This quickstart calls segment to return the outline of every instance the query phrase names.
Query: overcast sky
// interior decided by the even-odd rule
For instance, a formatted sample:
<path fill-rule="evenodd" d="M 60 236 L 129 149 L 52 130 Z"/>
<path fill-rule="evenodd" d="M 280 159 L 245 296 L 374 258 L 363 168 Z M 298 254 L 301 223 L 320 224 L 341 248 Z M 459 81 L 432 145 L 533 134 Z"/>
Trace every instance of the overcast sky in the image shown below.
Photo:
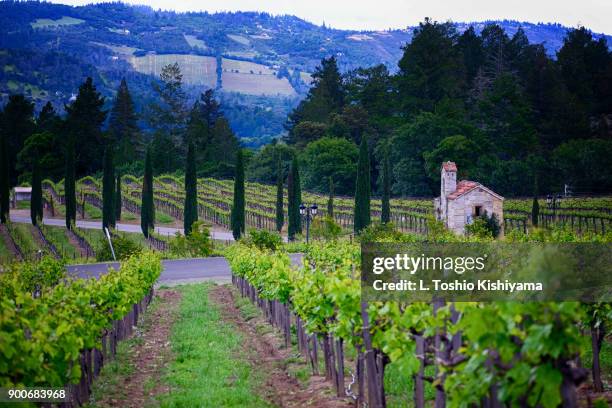
<path fill-rule="evenodd" d="M 532 22 L 555 22 L 572 27 L 583 25 L 596 32 L 612 33 L 612 0 L 481 0 L 311 0 L 130 0 L 126 3 L 146 4 L 156 8 L 184 11 L 265 11 L 274 14 L 292 14 L 317 24 L 324 22 L 333 28 L 374 30 L 390 28 L 400 28 L 416 24 L 426 16 L 442 21 L 480 21 L 488 19 L 509 19 Z M 51 0 L 54 2 L 75 5 L 91 3 L 91 0 Z"/>

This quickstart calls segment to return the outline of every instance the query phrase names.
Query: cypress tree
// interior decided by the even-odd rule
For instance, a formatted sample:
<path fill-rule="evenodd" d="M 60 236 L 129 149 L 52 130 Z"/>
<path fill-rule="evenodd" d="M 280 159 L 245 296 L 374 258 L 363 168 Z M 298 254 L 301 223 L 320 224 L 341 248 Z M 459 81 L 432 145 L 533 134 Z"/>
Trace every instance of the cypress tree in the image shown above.
<path fill-rule="evenodd" d="M 384 156 L 383 161 L 382 182 L 383 186 L 382 190 L 382 194 L 381 223 L 385 224 L 390 222 L 390 170 L 389 155 L 388 148 L 385 148 Z"/>
<path fill-rule="evenodd" d="M 295 222 L 296 228 L 296 232 L 300 234 L 302 233 L 302 220 L 301 216 L 299 212 L 299 208 L 302 203 L 301 186 L 300 174 L 299 169 L 299 162 L 296 155 L 293 160 L 294 160 L 294 165 L 293 169 L 294 173 L 294 199 L 295 201 L 294 206 L 296 210 L 294 214 L 296 218 Z"/>
<path fill-rule="evenodd" d="M 146 150 L 145 161 L 145 165 L 143 181 L 141 211 L 141 228 L 145 237 L 149 238 L 149 229 L 154 229 L 155 215 L 153 196 L 153 172 L 151 160 L 151 152 L 150 147 Z"/>
<path fill-rule="evenodd" d="M 327 215 L 331 218 L 333 219 L 334 213 L 334 209 L 333 211 L 334 205 L 334 186 L 333 179 L 330 175 L 329 180 L 329 196 L 327 204 Z"/>
<path fill-rule="evenodd" d="M 115 182 L 116 187 L 115 202 L 115 221 L 117 221 L 121 220 L 122 204 L 121 182 L 121 175 L 117 173 L 116 180 L 116 184 Z"/>
<path fill-rule="evenodd" d="M 245 233 L 245 201 L 244 170 L 243 155 L 242 150 L 239 149 L 236 155 L 236 159 L 234 183 L 234 189 L 233 202 L 231 210 L 231 228 L 235 240 L 238 240 Z"/>
<path fill-rule="evenodd" d="M 71 136 L 66 149 L 66 160 L 64 184 L 65 204 L 65 213 L 66 227 L 71 230 L 72 225 L 76 223 L 76 198 L 75 175 L 75 143 Z"/>
<path fill-rule="evenodd" d="M 368 147 L 367 138 L 363 136 L 360 146 L 357 174 L 355 199 L 354 214 L 354 229 L 355 233 L 359 233 L 363 229 L 367 227 L 370 223 L 370 196 L 371 192 L 370 185 L 370 168 Z"/>
<path fill-rule="evenodd" d="M 35 157 L 32 169 L 32 181 L 31 179 L 32 187 L 30 209 L 31 220 L 33 225 L 37 225 L 39 220 L 42 220 L 43 216 L 42 189 L 42 185 L 39 162 L 38 157 Z"/>
<path fill-rule="evenodd" d="M 276 205 L 276 228 L 279 233 L 281 232 L 284 224 L 283 194 L 284 179 L 283 174 L 281 154 L 279 154 L 277 166 L 277 171 L 276 182 L 277 186 Z"/>
<path fill-rule="evenodd" d="M 532 203 L 531 217 L 532 225 L 537 228 L 539 222 L 538 218 L 539 218 L 540 209 L 538 199 L 537 197 L 538 193 L 538 188 L 537 179 L 535 179 L 534 184 L 533 202 Z"/>
<path fill-rule="evenodd" d="M 299 175 L 299 171 L 297 157 L 294 155 L 290 168 L 288 179 L 288 234 L 289 240 L 295 240 L 295 235 L 301 233 L 301 217 L 299 211 L 299 207 L 301 204 L 301 191 Z"/>
<path fill-rule="evenodd" d="M 103 211 L 102 228 L 112 228 L 115 224 L 115 215 L 116 211 L 115 202 L 115 178 L 114 169 L 113 146 L 109 144 L 105 147 L 104 156 L 103 181 L 102 196 L 103 194 Z"/>
<path fill-rule="evenodd" d="M 185 189 L 184 220 L 184 232 L 187 236 L 191 231 L 193 223 L 198 220 L 197 188 L 197 180 L 195 158 L 195 149 L 194 144 L 190 141 L 188 148 L 185 175 Z"/>
<path fill-rule="evenodd" d="M 9 169 L 10 167 L 9 160 L 7 136 L 3 134 L 0 140 L 0 221 L 4 224 L 8 221 L 9 215 L 10 198 Z"/>

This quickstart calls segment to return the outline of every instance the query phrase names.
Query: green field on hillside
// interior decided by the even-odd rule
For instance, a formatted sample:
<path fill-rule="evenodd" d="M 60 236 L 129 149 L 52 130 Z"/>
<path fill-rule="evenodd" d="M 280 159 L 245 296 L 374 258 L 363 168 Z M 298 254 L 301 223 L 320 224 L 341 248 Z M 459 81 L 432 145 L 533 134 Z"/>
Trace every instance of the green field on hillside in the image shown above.
<path fill-rule="evenodd" d="M 56 27 L 66 25 L 73 25 L 80 24 L 85 22 L 85 20 L 75 18 L 66 16 L 64 16 L 59 19 L 55 20 L 52 19 L 42 18 L 37 19 L 29 24 L 34 28 L 43 28 Z"/>

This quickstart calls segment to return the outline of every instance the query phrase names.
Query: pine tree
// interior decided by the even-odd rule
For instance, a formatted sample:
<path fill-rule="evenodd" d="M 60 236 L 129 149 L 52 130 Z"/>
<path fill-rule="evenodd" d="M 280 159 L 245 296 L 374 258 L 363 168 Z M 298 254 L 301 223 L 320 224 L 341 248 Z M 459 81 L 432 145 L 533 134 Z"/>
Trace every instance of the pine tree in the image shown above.
<path fill-rule="evenodd" d="M 234 184 L 234 189 L 233 202 L 231 210 L 231 228 L 235 240 L 238 240 L 245 233 L 245 196 L 244 173 L 243 155 L 242 150 L 238 150 L 236 157 Z"/>
<path fill-rule="evenodd" d="M 383 162 L 382 181 L 382 194 L 381 223 L 385 224 L 390 222 L 390 170 L 389 155 L 388 148 L 386 148 L 384 154 Z"/>
<path fill-rule="evenodd" d="M 9 220 L 10 192 L 9 169 L 10 167 L 7 137 L 4 133 L 0 137 L 0 220 L 4 225 Z"/>
<path fill-rule="evenodd" d="M 195 147 L 193 143 L 189 143 L 188 147 L 185 174 L 185 189 L 184 220 L 184 232 L 187 236 L 191 231 L 193 223 L 198 220 L 197 188 L 197 180 L 195 158 Z"/>
<path fill-rule="evenodd" d="M 135 111 L 134 104 L 124 77 L 120 85 L 115 99 L 114 104 L 109 116 L 109 130 L 113 138 L 117 148 L 115 153 L 116 163 L 126 163 L 135 160 L 138 146 L 139 148 L 137 117 Z"/>
<path fill-rule="evenodd" d="M 102 228 L 112 228 L 115 224 L 115 214 L 116 210 L 115 205 L 115 182 L 113 146 L 109 144 L 105 147 L 104 154 L 103 183 L 102 193 L 103 197 L 103 211 Z"/>
<path fill-rule="evenodd" d="M 370 197 L 371 193 L 370 182 L 370 168 L 368 147 L 367 138 L 363 136 L 360 147 L 357 174 L 354 213 L 354 229 L 355 233 L 359 233 L 370 224 Z"/>
<path fill-rule="evenodd" d="M 277 186 L 276 205 L 276 228 L 279 233 L 281 232 L 284 224 L 284 219 L 283 196 L 284 182 L 282 163 L 282 157 L 280 153 L 278 157 L 276 182 Z"/>
<path fill-rule="evenodd" d="M 67 113 L 66 118 L 66 125 L 67 137 L 72 139 L 72 143 L 79 143 L 78 156 L 78 162 L 75 161 L 75 174 L 90 174 L 98 170 L 103 167 L 103 159 L 100 153 L 103 149 L 103 139 L 101 129 L 102 124 L 106 121 L 107 112 L 102 110 L 105 100 L 97 90 L 93 83 L 92 78 L 88 78 L 79 88 L 78 94 L 75 101 L 65 107 Z"/>
<path fill-rule="evenodd" d="M 288 234 L 289 240 L 294 240 L 296 235 L 302 232 L 301 223 L 301 216 L 299 212 L 299 207 L 301 204 L 301 189 L 300 185 L 298 161 L 296 156 L 294 155 L 290 168 L 288 179 Z"/>
<path fill-rule="evenodd" d="M 327 216 L 333 219 L 334 215 L 334 184 L 333 179 L 330 175 L 329 180 L 329 196 L 327 204 Z"/>
<path fill-rule="evenodd" d="M 30 209 L 31 220 L 33 225 L 37 225 L 38 221 L 42 220 L 43 216 L 42 189 L 42 182 L 41 178 L 39 161 L 37 157 L 34 160 L 32 171 L 32 181 L 31 179 L 32 187 Z"/>
<path fill-rule="evenodd" d="M 115 221 L 121 221 L 122 205 L 121 180 L 121 175 L 117 173 L 116 180 L 116 184 L 115 182 L 116 187 L 115 200 Z"/>
<path fill-rule="evenodd" d="M 153 170 L 151 160 L 151 153 L 150 148 L 147 148 L 145 159 L 145 165 L 143 181 L 141 211 L 141 228 L 145 237 L 149 238 L 149 230 L 154 228 L 155 218 L 155 213 L 153 197 Z"/>
<path fill-rule="evenodd" d="M 75 143 L 70 136 L 66 148 L 66 156 L 65 171 L 64 184 L 65 206 L 65 213 L 66 227 L 70 230 L 76 222 L 76 213 L 77 211 L 76 204 L 75 167 Z"/>

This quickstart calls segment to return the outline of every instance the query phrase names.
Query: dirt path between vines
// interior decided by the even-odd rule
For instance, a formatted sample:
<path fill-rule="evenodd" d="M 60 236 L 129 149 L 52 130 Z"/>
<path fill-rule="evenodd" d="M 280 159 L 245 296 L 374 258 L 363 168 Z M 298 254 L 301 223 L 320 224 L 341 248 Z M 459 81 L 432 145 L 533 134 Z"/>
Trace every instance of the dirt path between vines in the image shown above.
<path fill-rule="evenodd" d="M 257 319 L 245 320 L 236 306 L 232 290 L 226 285 L 214 287 L 210 292 L 209 297 L 211 301 L 218 305 L 223 320 L 234 326 L 244 339 L 242 357 L 248 359 L 253 369 L 266 373 L 266 377 L 262 394 L 271 404 L 284 408 L 302 407 L 323 408 L 337 408 L 353 406 L 345 399 L 337 398 L 331 384 L 325 381 L 325 377 L 315 376 L 310 378 L 307 385 L 303 385 L 287 371 L 285 362 L 291 355 L 291 351 L 282 347 L 282 342 L 279 336 L 271 335 L 263 335 L 257 332 Z"/>
<path fill-rule="evenodd" d="M 95 407 L 141 407 L 155 405 L 155 396 L 169 392 L 169 388 L 162 380 L 165 366 L 172 362 L 170 338 L 172 324 L 177 319 L 181 296 L 180 292 L 173 290 L 160 290 L 155 293 L 155 302 L 145 313 L 144 320 L 135 336 L 131 339 L 126 341 L 130 342 L 126 358 L 127 375 L 117 378 L 117 384 L 102 388 L 95 401 Z"/>

